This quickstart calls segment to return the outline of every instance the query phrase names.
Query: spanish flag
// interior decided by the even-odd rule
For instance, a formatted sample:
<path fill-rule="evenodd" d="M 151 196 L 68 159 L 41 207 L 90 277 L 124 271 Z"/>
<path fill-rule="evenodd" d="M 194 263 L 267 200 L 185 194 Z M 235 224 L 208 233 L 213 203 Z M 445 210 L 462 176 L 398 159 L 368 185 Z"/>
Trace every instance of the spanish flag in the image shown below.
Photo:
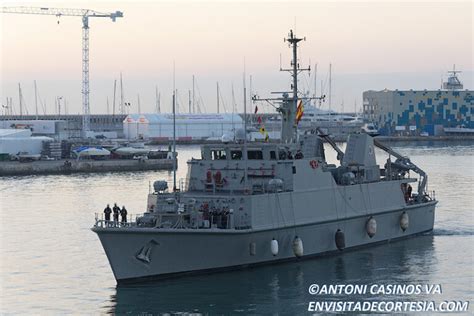
<path fill-rule="evenodd" d="M 303 115 L 304 111 L 303 101 L 301 100 L 300 100 L 297 107 L 296 114 L 296 124 L 298 124 L 301 119 Z"/>

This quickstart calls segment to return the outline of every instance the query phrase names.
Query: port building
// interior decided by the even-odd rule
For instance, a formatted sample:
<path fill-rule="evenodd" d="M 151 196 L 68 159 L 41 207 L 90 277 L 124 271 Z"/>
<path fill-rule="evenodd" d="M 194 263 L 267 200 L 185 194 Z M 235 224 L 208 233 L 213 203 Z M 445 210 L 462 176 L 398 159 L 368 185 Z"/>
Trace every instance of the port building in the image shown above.
<path fill-rule="evenodd" d="M 443 85 L 443 89 L 435 90 L 398 90 L 364 91 L 363 96 L 363 108 L 365 118 L 376 124 L 381 135 L 392 135 L 402 134 L 418 135 L 423 132 L 432 135 L 441 135 L 454 129 L 470 130 L 474 129 L 474 90 L 463 90 L 463 86 L 456 75 L 457 71 L 450 71 L 451 75 Z"/>
<path fill-rule="evenodd" d="M 27 129 L 31 130 L 33 136 L 45 136 L 54 138 L 57 140 L 72 139 L 80 139 L 82 131 L 83 115 L 77 114 L 55 115 L 52 114 L 48 115 L 4 115 L 0 116 L 0 129 Z M 93 138 L 97 135 L 103 135 L 109 138 L 124 137 L 123 132 L 123 121 L 127 115 L 119 114 L 112 115 L 104 114 L 90 114 L 90 128 L 93 134 L 88 137 Z"/>

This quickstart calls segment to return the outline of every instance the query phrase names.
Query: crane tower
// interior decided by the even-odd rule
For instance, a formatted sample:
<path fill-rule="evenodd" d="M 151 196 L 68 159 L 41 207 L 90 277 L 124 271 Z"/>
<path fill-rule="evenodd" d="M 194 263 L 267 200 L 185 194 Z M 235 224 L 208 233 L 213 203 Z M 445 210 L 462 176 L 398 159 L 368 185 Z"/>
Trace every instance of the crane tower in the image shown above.
<path fill-rule="evenodd" d="M 82 129 L 83 137 L 86 137 L 87 131 L 90 131 L 90 122 L 89 83 L 89 18 L 101 17 L 110 18 L 114 23 L 118 17 L 123 17 L 123 14 L 120 10 L 113 13 L 104 13 L 86 9 L 58 8 L 30 7 L 18 6 L 20 7 L 2 7 L 2 13 L 26 14 L 45 15 L 52 15 L 57 17 L 66 16 L 77 16 L 82 18 L 82 100 L 83 112 Z"/>

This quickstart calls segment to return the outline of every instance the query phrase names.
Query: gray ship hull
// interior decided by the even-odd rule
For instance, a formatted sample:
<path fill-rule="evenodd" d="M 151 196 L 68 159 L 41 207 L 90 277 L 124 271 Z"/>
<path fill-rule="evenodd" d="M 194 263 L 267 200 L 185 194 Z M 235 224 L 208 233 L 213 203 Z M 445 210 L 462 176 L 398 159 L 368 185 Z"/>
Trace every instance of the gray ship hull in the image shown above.
<path fill-rule="evenodd" d="M 123 229 L 94 227 L 92 230 L 98 234 L 118 283 L 131 283 L 139 281 L 165 278 L 183 275 L 235 269 L 313 257 L 339 251 L 335 242 L 335 234 L 338 229 L 343 230 L 345 237 L 345 250 L 403 238 L 431 231 L 433 227 L 436 201 L 412 205 L 377 213 L 366 214 L 282 228 L 257 230 L 193 229 L 184 229 L 177 231 L 172 229 L 136 228 Z M 297 258 L 293 250 L 293 241 L 296 235 L 302 239 L 304 251 L 304 256 Z M 371 239 L 368 235 L 366 228 L 367 220 L 371 215 L 377 220 L 377 232 Z M 409 225 L 405 231 L 400 228 L 400 219 L 403 212 L 408 213 Z M 277 239 L 279 247 L 278 254 L 274 256 L 270 247 L 272 239 Z"/>

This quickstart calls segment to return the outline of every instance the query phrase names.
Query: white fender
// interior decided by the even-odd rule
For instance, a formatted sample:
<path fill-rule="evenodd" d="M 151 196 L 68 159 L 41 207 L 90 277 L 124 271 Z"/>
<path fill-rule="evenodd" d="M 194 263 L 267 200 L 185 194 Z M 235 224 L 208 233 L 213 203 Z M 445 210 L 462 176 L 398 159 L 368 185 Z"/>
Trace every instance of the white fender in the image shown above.
<path fill-rule="evenodd" d="M 376 234 L 377 228 L 377 224 L 375 218 L 371 217 L 370 217 L 366 224 L 366 230 L 369 237 L 371 238 Z"/>
<path fill-rule="evenodd" d="M 271 252 L 273 256 L 276 256 L 278 254 L 279 250 L 279 248 L 278 241 L 274 239 L 272 239 L 271 242 Z"/>
<path fill-rule="evenodd" d="M 400 218 L 400 227 L 404 232 L 409 226 L 409 217 L 407 213 L 405 212 L 403 212 Z"/>
<path fill-rule="evenodd" d="M 296 257 L 300 257 L 303 256 L 304 251 L 303 247 L 303 243 L 301 239 L 297 236 L 296 236 L 293 241 L 293 251 Z"/>

